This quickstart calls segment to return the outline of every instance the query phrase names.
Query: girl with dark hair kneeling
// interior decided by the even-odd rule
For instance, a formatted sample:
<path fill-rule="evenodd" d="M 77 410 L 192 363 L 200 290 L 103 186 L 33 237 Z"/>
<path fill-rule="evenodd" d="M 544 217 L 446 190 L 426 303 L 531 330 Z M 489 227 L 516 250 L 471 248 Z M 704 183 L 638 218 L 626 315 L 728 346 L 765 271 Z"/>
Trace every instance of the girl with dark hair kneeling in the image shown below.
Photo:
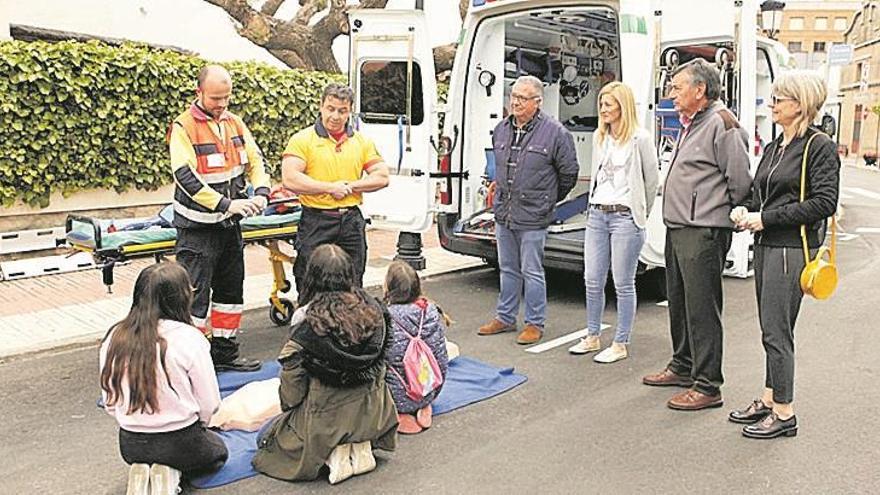
<path fill-rule="evenodd" d="M 317 478 L 322 467 L 329 465 L 329 481 L 334 484 L 357 474 L 362 474 L 376 468 L 372 449 L 394 450 L 396 446 L 397 414 L 392 397 L 386 385 L 384 356 L 390 341 L 390 328 L 384 306 L 355 286 L 351 259 L 340 247 L 326 243 L 315 249 L 308 264 L 299 302 L 305 306 L 294 317 L 289 340 L 282 349 L 279 360 L 282 365 L 279 391 L 282 413 L 261 432 L 253 465 L 259 471 L 272 477 L 288 480 L 309 480 Z"/>
<path fill-rule="evenodd" d="M 122 458 L 131 465 L 127 495 L 176 495 L 181 475 L 198 475 L 218 469 L 225 463 L 228 453 L 220 437 L 205 426 L 220 403 L 219 389 L 210 353 L 210 343 L 191 322 L 192 286 L 185 270 L 175 262 L 162 262 L 148 267 L 139 274 L 135 284 L 132 306 L 128 315 L 107 332 L 100 349 L 100 381 L 105 408 L 119 423 L 119 442 Z"/>

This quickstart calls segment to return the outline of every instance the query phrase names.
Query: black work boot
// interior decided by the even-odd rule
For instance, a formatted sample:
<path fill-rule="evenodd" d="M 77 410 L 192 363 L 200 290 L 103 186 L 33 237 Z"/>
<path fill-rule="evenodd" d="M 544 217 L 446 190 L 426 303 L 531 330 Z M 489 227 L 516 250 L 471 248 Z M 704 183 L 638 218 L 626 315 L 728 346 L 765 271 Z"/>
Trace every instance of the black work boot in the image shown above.
<path fill-rule="evenodd" d="M 239 357 L 239 345 L 234 338 L 228 338 L 213 336 L 211 339 L 211 354 L 214 365 L 215 371 L 232 371 L 249 372 L 258 371 L 262 365 L 260 361 L 247 358 Z"/>

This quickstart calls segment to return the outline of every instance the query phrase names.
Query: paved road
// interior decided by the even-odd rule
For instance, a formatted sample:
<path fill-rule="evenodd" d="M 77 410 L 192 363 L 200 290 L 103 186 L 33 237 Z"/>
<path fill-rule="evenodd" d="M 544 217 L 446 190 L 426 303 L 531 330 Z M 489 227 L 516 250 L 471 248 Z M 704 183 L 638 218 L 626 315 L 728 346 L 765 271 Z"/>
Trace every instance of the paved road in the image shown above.
<path fill-rule="evenodd" d="M 802 430 L 797 438 L 759 442 L 742 438 L 737 426 L 724 420 L 729 409 L 745 404 L 761 391 L 764 367 L 751 280 L 726 279 L 725 408 L 688 414 L 665 409 L 664 401 L 675 391 L 642 386 L 639 377 L 664 366 L 670 351 L 665 309 L 648 300 L 640 302 L 630 359 L 613 365 L 596 365 L 588 358 L 569 356 L 563 346 L 538 354 L 527 353 L 514 343 L 514 334 L 478 338 L 474 329 L 490 317 L 498 283 L 492 270 L 484 269 L 434 279 L 424 286 L 457 320 L 449 336 L 460 344 L 465 354 L 498 365 L 512 365 L 530 378 L 525 385 L 494 399 L 439 417 L 431 430 L 419 436 L 401 438 L 397 453 L 380 456 L 376 472 L 344 482 L 341 489 L 361 493 L 762 493 L 876 493 L 880 475 L 876 462 L 880 425 L 877 414 L 880 341 L 876 335 L 877 302 L 876 281 L 880 275 L 880 234 L 865 233 L 843 242 L 840 255 L 843 277 L 839 291 L 830 302 L 806 301 L 796 333 L 798 360 L 795 404 Z M 0 364 L 0 429 L 0 493 L 124 493 L 127 469 L 118 454 L 113 420 L 93 406 L 97 391 L 96 348 L 90 347 L 20 358 Z M 583 288 L 579 276 L 554 275 L 550 281 L 548 339 L 583 328 Z M 844 181 L 849 188 L 844 230 L 880 227 L 880 199 L 862 191 L 880 192 L 880 174 L 848 168 Z M 292 485 L 260 476 L 205 493 L 232 494 L 330 493 L 340 491 L 323 480 Z M 284 331 L 270 326 L 263 311 L 247 314 L 244 325 L 255 330 L 244 338 L 248 355 L 272 359 L 284 338 Z M 610 306 L 604 321 L 614 322 Z"/>

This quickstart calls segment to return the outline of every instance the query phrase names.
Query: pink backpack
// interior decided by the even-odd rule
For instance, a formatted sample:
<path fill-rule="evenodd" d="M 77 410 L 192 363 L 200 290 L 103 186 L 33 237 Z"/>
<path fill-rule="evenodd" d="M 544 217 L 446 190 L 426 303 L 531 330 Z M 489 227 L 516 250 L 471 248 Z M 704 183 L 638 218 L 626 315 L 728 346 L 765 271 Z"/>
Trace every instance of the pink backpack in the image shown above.
<path fill-rule="evenodd" d="M 404 370 L 405 378 L 390 365 L 388 367 L 400 380 L 404 386 L 407 396 L 416 401 L 421 400 L 442 385 L 443 379 L 439 365 L 429 346 L 421 337 L 421 333 L 427 309 L 422 309 L 418 330 L 414 337 L 399 320 L 394 319 L 395 323 L 410 340 L 406 348 L 402 362 Z"/>

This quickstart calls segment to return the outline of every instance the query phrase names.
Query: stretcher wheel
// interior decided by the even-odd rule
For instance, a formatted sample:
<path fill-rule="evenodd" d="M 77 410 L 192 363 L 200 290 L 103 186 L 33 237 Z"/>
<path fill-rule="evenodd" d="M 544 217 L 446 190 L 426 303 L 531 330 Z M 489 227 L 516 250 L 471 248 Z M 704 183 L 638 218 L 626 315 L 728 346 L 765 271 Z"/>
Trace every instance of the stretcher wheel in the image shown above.
<path fill-rule="evenodd" d="M 280 286 L 278 290 L 283 293 L 288 293 L 292 286 L 289 280 L 284 280 L 283 284 Z"/>
<path fill-rule="evenodd" d="M 278 326 L 282 326 L 290 324 L 295 308 L 294 303 L 287 299 L 278 299 L 284 308 L 283 312 L 276 308 L 275 305 L 270 302 L 269 315 L 271 321 Z"/>

